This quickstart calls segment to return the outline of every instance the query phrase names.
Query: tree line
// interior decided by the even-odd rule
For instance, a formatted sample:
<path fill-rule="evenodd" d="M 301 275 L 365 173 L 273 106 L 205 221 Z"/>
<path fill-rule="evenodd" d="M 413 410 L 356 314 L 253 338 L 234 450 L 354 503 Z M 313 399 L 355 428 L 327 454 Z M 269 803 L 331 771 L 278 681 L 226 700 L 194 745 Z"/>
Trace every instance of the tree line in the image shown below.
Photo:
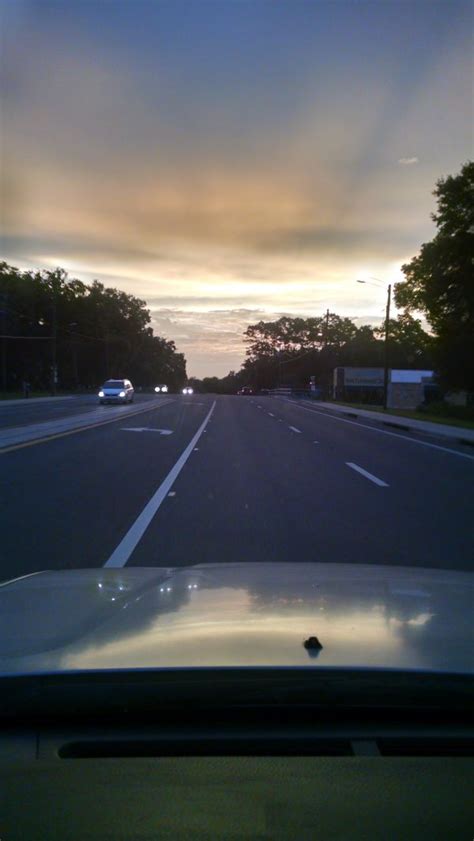
<path fill-rule="evenodd" d="M 247 384 L 257 390 L 282 386 L 291 386 L 297 388 L 309 388 L 310 377 L 314 376 L 317 384 L 325 393 L 329 393 L 334 368 L 341 365 L 364 367 L 384 367 L 384 329 L 366 325 L 359 327 L 349 318 L 328 312 L 324 316 L 307 318 L 283 316 L 275 321 L 260 321 L 247 327 L 244 336 L 247 346 L 246 359 L 240 371 L 230 373 L 221 379 L 211 377 L 195 383 L 202 390 L 218 393 L 232 393 Z M 409 315 L 402 315 L 389 322 L 391 368 L 419 368 L 430 369 L 433 361 L 432 338 L 422 327 L 420 321 Z"/>
<path fill-rule="evenodd" d="M 51 271 L 22 271 L 2 261 L 0 265 L 0 311 L 1 359 L 0 382 L 4 391 L 21 389 L 23 383 L 28 382 L 33 389 L 44 390 L 94 388 L 109 377 L 127 377 L 139 386 L 152 386 L 163 381 L 172 389 L 179 389 L 186 380 L 186 362 L 183 354 L 177 352 L 174 342 L 155 335 L 150 325 L 151 317 L 144 301 L 130 294 L 105 286 L 96 280 L 88 284 L 69 276 L 61 267 Z"/>
<path fill-rule="evenodd" d="M 422 245 L 419 254 L 401 268 L 406 278 L 395 285 L 394 296 L 400 315 L 388 322 L 388 342 L 389 364 L 391 368 L 433 369 L 442 390 L 466 390 L 472 397 L 474 393 L 474 276 L 472 271 L 474 251 L 474 162 L 467 162 L 459 174 L 438 180 L 434 192 L 438 211 L 431 216 L 438 230 L 433 240 Z M 246 360 L 238 372 L 231 371 L 225 378 L 208 377 L 194 383 L 201 390 L 219 393 L 233 393 L 246 384 L 258 389 L 288 385 L 308 388 L 310 376 L 329 395 L 333 369 L 338 366 L 383 367 L 385 327 L 357 326 L 351 319 L 329 312 L 318 317 L 298 318 L 283 316 L 277 320 L 249 325 L 243 334 L 247 345 Z M 419 316 L 426 318 L 431 332 L 424 330 Z"/>

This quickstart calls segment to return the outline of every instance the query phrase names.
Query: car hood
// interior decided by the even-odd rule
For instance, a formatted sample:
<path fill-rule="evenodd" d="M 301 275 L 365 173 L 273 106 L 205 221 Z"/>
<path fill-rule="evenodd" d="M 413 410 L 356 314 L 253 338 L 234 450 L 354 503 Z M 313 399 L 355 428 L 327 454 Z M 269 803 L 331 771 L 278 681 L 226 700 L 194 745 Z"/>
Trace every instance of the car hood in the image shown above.
<path fill-rule="evenodd" d="M 89 669 L 120 669 L 217 666 L 268 666 L 393 668 L 463 673 L 472 671 L 472 577 L 471 573 L 375 565 L 250 563 L 246 564 L 213 564 L 174 568 L 140 568 L 46 571 L 0 584 L 0 675 L 42 673 Z M 309 636 L 317 636 L 323 648 L 309 651 L 303 643 Z"/>

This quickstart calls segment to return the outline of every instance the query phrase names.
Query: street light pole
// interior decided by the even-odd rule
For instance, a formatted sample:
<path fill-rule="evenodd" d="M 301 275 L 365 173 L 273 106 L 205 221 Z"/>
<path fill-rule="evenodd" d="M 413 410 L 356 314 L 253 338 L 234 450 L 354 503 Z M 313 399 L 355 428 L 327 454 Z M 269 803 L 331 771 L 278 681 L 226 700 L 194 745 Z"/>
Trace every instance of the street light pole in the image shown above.
<path fill-rule="evenodd" d="M 391 285 L 389 283 L 387 293 L 386 317 L 385 326 L 385 337 L 384 360 L 384 390 L 383 407 L 385 411 L 388 406 L 388 396 L 389 374 L 389 324 L 390 314 L 391 292 Z"/>
<path fill-rule="evenodd" d="M 57 313 L 56 290 L 53 286 L 52 309 L 52 335 L 51 358 L 51 389 L 52 395 L 56 395 L 57 387 Z"/>
<path fill-rule="evenodd" d="M 390 316 L 391 294 L 391 284 L 389 284 L 387 290 L 387 299 L 386 310 L 385 327 L 384 350 L 384 374 L 383 397 L 383 407 L 385 411 L 388 407 L 388 396 L 389 374 L 389 326 Z M 376 285 L 383 283 L 379 278 L 371 278 L 379 283 L 377 284 L 370 284 L 370 281 L 358 279 L 356 282 L 363 284 Z"/>

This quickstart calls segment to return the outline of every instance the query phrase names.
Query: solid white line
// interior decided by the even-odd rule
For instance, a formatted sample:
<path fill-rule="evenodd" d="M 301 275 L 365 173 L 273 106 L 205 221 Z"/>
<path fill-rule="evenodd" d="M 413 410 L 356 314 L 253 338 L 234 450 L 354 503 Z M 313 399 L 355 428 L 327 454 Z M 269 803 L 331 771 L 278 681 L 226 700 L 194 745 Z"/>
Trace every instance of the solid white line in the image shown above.
<path fill-rule="evenodd" d="M 313 414 L 318 414 L 331 419 L 342 422 L 361 427 L 370 431 L 398 438 L 407 442 L 417 444 L 459 456 L 470 460 L 474 460 L 474 456 L 445 447 L 416 439 L 397 433 L 391 432 L 366 425 L 359 422 L 350 420 L 319 410 L 311 409 L 296 402 L 288 399 L 284 401 Z M 421 434 L 428 434 L 426 433 L 418 433 Z"/>
<path fill-rule="evenodd" d="M 301 434 L 301 430 L 293 426 L 289 426 L 289 430 L 290 429 L 295 432 Z"/>
<path fill-rule="evenodd" d="M 346 461 L 346 465 L 362 475 L 377 485 L 381 487 L 390 487 L 387 483 L 380 479 L 376 477 L 356 464 L 347 462 Z"/>
<path fill-rule="evenodd" d="M 216 401 L 214 401 L 207 416 L 175 464 L 149 501 L 145 507 L 104 565 L 104 567 L 124 567 L 152 520 L 192 452 L 216 406 Z"/>

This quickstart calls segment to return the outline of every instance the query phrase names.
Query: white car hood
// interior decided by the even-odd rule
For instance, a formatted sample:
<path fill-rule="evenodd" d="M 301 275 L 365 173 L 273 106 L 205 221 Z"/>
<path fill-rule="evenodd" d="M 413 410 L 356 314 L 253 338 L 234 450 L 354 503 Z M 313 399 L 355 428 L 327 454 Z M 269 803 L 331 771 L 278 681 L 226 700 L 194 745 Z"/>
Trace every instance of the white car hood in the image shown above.
<path fill-rule="evenodd" d="M 38 573 L 0 585 L 0 674 L 48 673 L 75 670 L 218 666 L 266 666 L 391 668 L 454 673 L 472 673 L 472 624 L 473 584 L 472 573 L 374 565 L 249 563 L 245 564 L 215 564 L 176 568 L 140 568 L 77 570 Z M 310 636 L 317 636 L 323 649 L 310 652 L 302 644 Z"/>

